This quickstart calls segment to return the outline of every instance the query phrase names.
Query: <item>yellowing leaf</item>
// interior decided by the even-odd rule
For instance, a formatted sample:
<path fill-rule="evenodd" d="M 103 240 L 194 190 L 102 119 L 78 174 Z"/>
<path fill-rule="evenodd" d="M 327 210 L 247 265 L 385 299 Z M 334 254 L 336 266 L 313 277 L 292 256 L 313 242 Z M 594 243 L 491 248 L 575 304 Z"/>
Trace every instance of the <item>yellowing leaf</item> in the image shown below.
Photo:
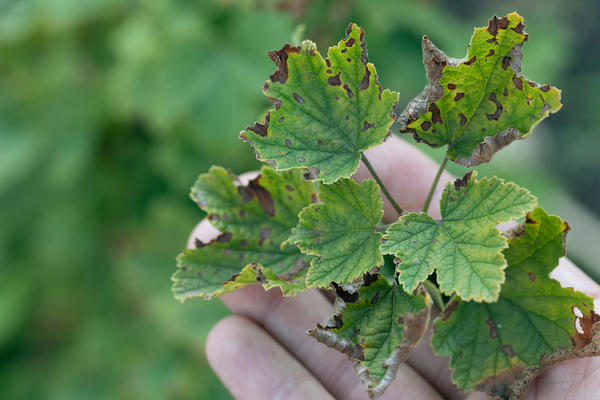
<path fill-rule="evenodd" d="M 335 310 L 325 327 L 319 325 L 308 333 L 313 337 L 347 355 L 353 363 L 361 380 L 365 386 L 370 397 L 375 398 L 381 395 L 394 378 L 399 364 L 407 358 L 411 351 L 419 342 L 428 325 L 430 306 L 430 299 L 424 290 L 419 290 L 416 295 L 411 295 L 403 290 L 397 283 L 389 284 L 386 278 L 380 275 L 365 274 L 361 285 L 341 285 L 333 284 L 336 294 Z"/>
<path fill-rule="evenodd" d="M 323 59 L 312 42 L 306 41 L 299 47 L 286 46 L 280 50 L 269 53 L 278 68 L 264 85 L 264 92 L 276 106 L 267 115 L 264 123 L 258 123 L 242 132 L 240 137 L 251 144 L 260 160 L 273 163 L 279 171 L 298 167 L 308 170 L 307 176 L 328 183 L 350 177 L 358 167 L 362 151 L 383 142 L 394 120 L 393 107 L 398 98 L 397 93 L 381 89 L 374 66 L 368 62 L 363 29 L 352 23 L 347 29 L 347 37 L 329 49 L 327 58 Z"/>
<path fill-rule="evenodd" d="M 559 258 L 564 254 L 564 238 L 569 228 L 559 217 L 549 216 L 541 207 L 528 214 L 523 230 L 509 240 L 509 246 L 504 252 L 507 261 L 506 280 L 497 303 L 487 304 L 468 302 L 456 299 L 448 304 L 447 308 L 435 322 L 435 332 L 432 338 L 432 345 L 437 354 L 451 357 L 452 380 L 464 391 L 478 390 L 487 392 L 500 399 L 518 398 L 525 392 L 530 382 L 546 367 L 565 359 L 596 355 L 600 355 L 600 317 L 593 312 L 593 299 L 570 288 L 562 288 L 559 282 L 549 277 L 549 273 L 557 266 Z"/>
<path fill-rule="evenodd" d="M 259 177 L 243 185 L 231 173 L 220 167 L 212 167 L 209 172 L 200 176 L 192 189 L 191 196 L 208 215 L 209 221 L 223 233 L 208 244 L 197 242 L 197 249 L 185 250 L 178 258 L 178 270 L 173 276 L 173 294 L 181 301 L 198 296 L 209 298 L 223 294 L 249 284 L 258 282 L 267 288 L 278 286 L 288 295 L 292 295 L 305 288 L 305 276 L 310 258 L 304 257 L 294 245 L 282 249 L 281 244 L 289 235 L 291 229 L 298 221 L 297 213 L 312 201 L 314 194 L 313 184 L 305 181 L 299 172 L 286 172 L 278 173 L 268 167 L 263 167 Z"/>
<path fill-rule="evenodd" d="M 507 245 L 507 241 L 496 227 L 497 224 L 522 217 L 537 204 L 536 198 L 526 190 L 512 183 L 505 183 L 497 177 L 476 179 L 476 173 L 468 173 L 465 177 L 447 185 L 442 195 L 440 203 L 442 220 L 437 221 L 425 213 L 409 213 L 401 216 L 399 220 L 388 228 L 381 249 L 385 254 L 394 254 L 398 260 L 399 280 L 407 290 L 412 291 L 435 270 L 441 291 L 449 295 L 455 293 L 463 299 L 490 302 L 497 300 L 501 285 L 504 281 L 504 270 L 506 263 L 502 251 Z"/>
<path fill-rule="evenodd" d="M 379 249 L 381 234 L 375 230 L 383 214 L 383 205 L 377 183 L 371 179 L 366 180 L 359 184 L 350 179 L 342 179 L 331 185 L 319 184 L 319 198 L 322 203 L 312 204 L 300 212 L 298 225 L 293 230 L 288 242 L 297 244 L 303 253 L 315 256 L 312 260 L 307 276 L 307 285 L 325 287 L 332 281 L 340 283 L 349 283 L 375 267 L 382 265 L 384 261 Z"/>
<path fill-rule="evenodd" d="M 425 37 L 423 41 L 423 57 L 430 83 L 421 94 L 410 103 L 399 119 L 405 125 L 401 132 L 412 132 L 418 141 L 423 141 L 434 147 L 448 145 L 447 155 L 450 159 L 466 166 L 473 166 L 489 161 L 495 152 L 515 140 L 527 137 L 538 122 L 561 108 L 559 90 L 549 85 L 540 85 L 527 79 L 520 74 L 522 57 L 521 49 L 528 36 L 524 31 L 523 17 L 513 13 L 501 18 L 493 17 L 486 28 L 475 28 L 465 60 L 457 60 L 448 57 Z"/>

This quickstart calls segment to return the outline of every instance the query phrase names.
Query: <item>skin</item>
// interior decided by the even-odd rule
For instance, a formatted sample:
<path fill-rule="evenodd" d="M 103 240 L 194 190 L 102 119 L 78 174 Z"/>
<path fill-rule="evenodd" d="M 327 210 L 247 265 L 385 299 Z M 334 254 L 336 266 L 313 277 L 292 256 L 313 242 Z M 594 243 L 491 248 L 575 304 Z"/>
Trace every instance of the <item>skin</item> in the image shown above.
<path fill-rule="evenodd" d="M 212 368 L 236 399 L 346 399 L 351 400 L 368 398 L 347 357 L 307 336 L 306 331 L 329 317 L 333 305 L 322 293 L 314 289 L 308 290 L 295 297 L 282 297 L 278 289 L 266 291 L 257 284 L 219 297 L 234 314 L 223 319 L 212 328 L 206 343 L 206 353 Z M 392 137 L 383 144 L 365 153 L 388 189 L 402 208 L 408 211 L 419 211 L 438 167 L 435 162 L 410 145 L 399 139 Z M 415 400 L 454 399 L 482 400 L 490 398 L 482 393 L 463 394 L 451 383 L 447 357 L 435 357 L 429 344 L 430 332 L 413 352 L 408 361 L 399 367 L 396 379 L 380 399 L 401 398 Z M 588 400 L 597 399 L 600 392 L 600 356 L 563 362 L 548 369 L 534 381 L 525 398 L 541 400 L 568 399 Z M 595 298 L 595 311 L 600 310 L 600 286 L 564 257 L 551 276 L 562 283 Z M 219 234 L 205 219 L 194 228 L 187 247 L 193 247 L 194 237 L 206 242 Z M 434 216 L 439 216 L 439 197 L 444 184 L 454 178 L 444 172 L 429 211 Z M 399 217 L 386 200 L 384 204 L 386 221 L 391 221 Z M 359 181 L 371 176 L 362 164 L 354 178 Z M 256 173 L 248 173 L 241 178 L 250 179 Z"/>

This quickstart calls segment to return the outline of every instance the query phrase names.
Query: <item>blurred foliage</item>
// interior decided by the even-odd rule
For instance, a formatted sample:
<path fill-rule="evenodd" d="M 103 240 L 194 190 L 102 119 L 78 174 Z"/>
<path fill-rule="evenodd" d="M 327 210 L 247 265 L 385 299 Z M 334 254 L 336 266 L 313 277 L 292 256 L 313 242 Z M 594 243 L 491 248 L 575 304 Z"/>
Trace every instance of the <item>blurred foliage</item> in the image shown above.
<path fill-rule="evenodd" d="M 425 33 L 451 56 L 462 57 L 474 25 L 483 25 L 489 16 L 517 9 L 526 19 L 531 39 L 525 48 L 526 74 L 536 81 L 549 81 L 563 89 L 565 108 L 538 128 L 533 137 L 481 169 L 480 175 L 499 174 L 532 189 L 551 212 L 559 213 L 573 225 L 569 254 L 597 273 L 597 247 L 591 243 L 600 230 L 597 219 L 600 171 L 597 161 L 600 81 L 596 75 L 600 62 L 597 47 L 599 7 L 596 2 L 566 3 L 555 0 L 528 2 L 456 1 L 450 6 L 441 1 L 301 0 L 136 0 L 0 0 L 0 351 L 0 384 L 3 398 L 100 399 L 228 398 L 228 394 L 209 369 L 204 356 L 204 341 L 210 326 L 227 313 L 219 302 L 190 301 L 182 306 L 171 298 L 169 277 L 174 270 L 174 259 L 202 214 L 185 195 L 197 175 L 217 163 L 238 172 L 258 167 L 250 148 L 235 139 L 242 128 L 257 119 L 268 104 L 259 89 L 273 68 L 265 51 L 281 47 L 295 32 L 316 39 L 321 49 L 337 40 L 350 20 L 360 23 L 366 30 L 371 59 L 377 67 L 382 84 L 401 91 L 401 105 L 421 90 L 425 82 L 420 53 L 420 36 Z M 442 153 L 426 150 L 439 159 Z"/>

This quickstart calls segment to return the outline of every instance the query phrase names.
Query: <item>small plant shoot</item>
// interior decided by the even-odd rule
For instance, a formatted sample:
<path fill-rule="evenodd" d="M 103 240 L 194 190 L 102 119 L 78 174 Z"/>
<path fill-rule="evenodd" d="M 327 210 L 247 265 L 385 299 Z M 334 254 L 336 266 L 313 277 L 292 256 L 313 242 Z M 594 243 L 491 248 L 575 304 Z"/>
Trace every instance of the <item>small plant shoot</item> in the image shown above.
<path fill-rule="evenodd" d="M 594 312 L 593 299 L 549 277 L 563 256 L 569 225 L 559 217 L 548 214 L 528 190 L 498 177 L 479 177 L 474 170 L 445 186 L 440 198 L 440 216 L 427 213 L 433 193 L 448 160 L 470 167 L 489 162 L 497 151 L 529 136 L 540 121 L 561 108 L 559 88 L 534 82 L 521 74 L 522 50 L 528 38 L 522 17 L 515 13 L 491 19 L 486 27 L 476 28 L 464 59 L 450 58 L 425 36 L 422 45 L 427 87 L 397 115 L 399 92 L 381 88 L 375 67 L 368 59 L 364 30 L 350 23 L 344 38 L 322 55 L 311 40 L 268 53 L 277 68 L 262 89 L 274 106 L 262 120 L 245 128 L 240 135 L 266 164 L 254 179 L 244 182 L 221 166 L 199 176 L 190 194 L 220 235 L 208 243 L 196 240 L 196 248 L 186 250 L 177 257 L 178 269 L 173 276 L 173 294 L 180 302 L 195 297 L 212 298 L 251 284 L 260 284 L 267 290 L 281 290 L 284 296 L 293 296 L 308 288 L 330 289 L 335 298 L 334 311 L 328 321 L 316 321 L 308 335 L 349 357 L 370 398 L 378 398 L 394 379 L 398 366 L 405 361 L 427 331 L 432 328 L 431 345 L 437 355 L 450 357 L 451 379 L 463 392 L 482 391 L 498 399 L 521 399 L 532 381 L 546 368 L 563 360 L 600 355 L 600 316 Z M 447 149 L 422 212 L 403 212 L 377 175 L 363 151 L 383 143 L 389 135 L 407 133 L 426 145 Z M 384 196 L 396 210 L 400 217 L 388 226 L 382 222 Z M 362 161 L 373 177 L 359 182 L 351 179 Z"/>

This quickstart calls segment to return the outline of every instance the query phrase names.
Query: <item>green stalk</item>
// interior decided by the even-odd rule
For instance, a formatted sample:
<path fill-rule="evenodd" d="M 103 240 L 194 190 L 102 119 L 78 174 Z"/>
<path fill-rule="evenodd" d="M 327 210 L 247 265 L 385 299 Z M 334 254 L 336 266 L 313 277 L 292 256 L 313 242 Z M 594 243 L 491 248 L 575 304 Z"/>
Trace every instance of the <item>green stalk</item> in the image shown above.
<path fill-rule="evenodd" d="M 446 155 L 441 163 L 433 182 L 431 186 L 426 199 L 423 207 L 422 212 L 427 212 L 434 193 L 440 178 L 445 168 L 448 161 L 449 160 L 447 156 Z"/>
<path fill-rule="evenodd" d="M 375 180 L 378 184 L 382 191 L 385 196 L 389 201 L 398 214 L 401 215 L 403 212 L 402 208 L 398 205 L 389 192 L 383 183 L 366 157 L 364 153 L 361 152 L 361 158 L 363 162 L 369 171 L 371 175 Z"/>

